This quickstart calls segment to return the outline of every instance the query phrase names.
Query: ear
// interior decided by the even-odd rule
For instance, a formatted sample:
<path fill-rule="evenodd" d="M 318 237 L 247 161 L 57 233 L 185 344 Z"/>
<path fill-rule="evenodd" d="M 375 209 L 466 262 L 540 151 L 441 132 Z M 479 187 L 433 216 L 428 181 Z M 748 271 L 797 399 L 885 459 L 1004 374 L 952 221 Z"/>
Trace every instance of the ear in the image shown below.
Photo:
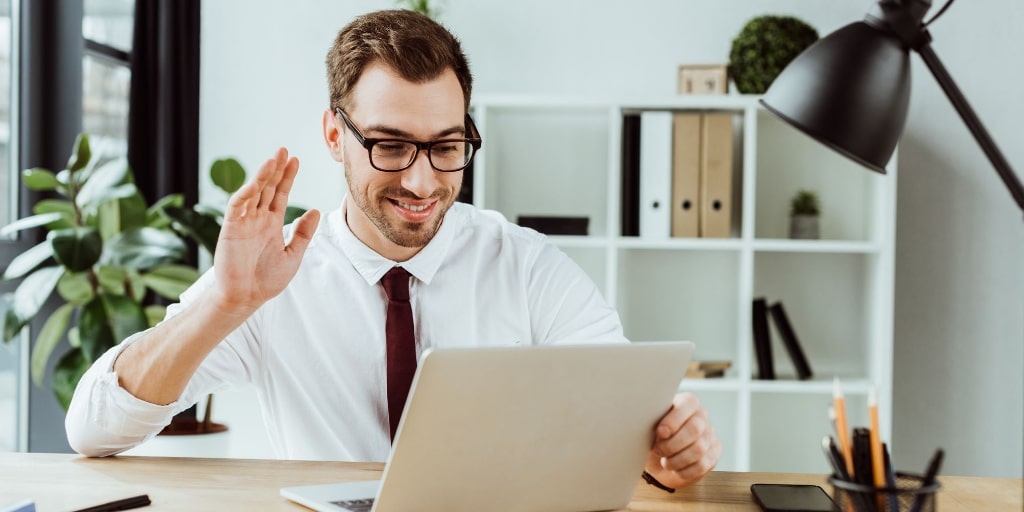
<path fill-rule="evenodd" d="M 322 123 L 322 130 L 325 143 L 330 153 L 335 160 L 339 162 L 343 162 L 342 138 L 343 133 L 338 127 L 338 123 L 336 115 L 332 109 L 326 109 L 323 114 Z"/>

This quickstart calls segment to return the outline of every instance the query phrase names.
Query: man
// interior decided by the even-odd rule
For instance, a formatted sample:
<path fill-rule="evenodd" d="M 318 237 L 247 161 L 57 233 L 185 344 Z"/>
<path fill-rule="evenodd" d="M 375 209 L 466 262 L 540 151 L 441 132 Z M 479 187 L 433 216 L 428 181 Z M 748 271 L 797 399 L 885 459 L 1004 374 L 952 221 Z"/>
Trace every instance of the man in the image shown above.
<path fill-rule="evenodd" d="M 454 35 L 428 18 L 409 11 L 383 11 L 359 17 L 340 32 L 327 58 L 331 105 L 322 116 L 323 136 L 332 157 L 344 166 L 349 192 L 340 209 L 323 218 L 313 209 L 282 232 L 280 225 L 299 162 L 282 148 L 229 201 L 212 269 L 187 291 L 158 326 L 127 339 L 98 360 L 79 383 L 66 420 L 72 448 L 91 457 L 115 454 L 153 437 L 175 414 L 210 392 L 232 385 L 255 385 L 271 442 L 278 456 L 289 458 L 385 461 L 418 353 L 429 347 L 587 342 L 625 342 L 618 318 L 580 268 L 539 235 L 455 200 L 479 137 L 467 113 L 472 81 L 465 55 Z M 722 448 L 693 394 L 678 395 L 659 424 L 646 469 L 660 482 L 675 488 L 696 481 L 716 465 Z M 391 313 L 395 293 L 408 296 L 404 313 Z M 412 328 L 401 334 L 397 319 L 411 311 Z M 409 346 L 405 354 L 391 342 L 404 337 Z"/>

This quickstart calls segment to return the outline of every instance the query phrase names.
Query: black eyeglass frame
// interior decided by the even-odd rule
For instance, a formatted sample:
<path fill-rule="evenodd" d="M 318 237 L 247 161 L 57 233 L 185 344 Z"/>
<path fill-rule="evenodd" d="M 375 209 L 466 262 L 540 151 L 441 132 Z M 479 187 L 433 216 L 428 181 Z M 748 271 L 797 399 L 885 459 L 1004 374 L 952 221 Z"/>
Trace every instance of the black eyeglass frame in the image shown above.
<path fill-rule="evenodd" d="M 401 172 L 411 167 L 416 160 L 420 151 L 426 150 L 429 163 L 434 170 L 440 172 L 458 172 L 467 168 L 471 163 L 482 145 L 482 140 L 479 136 L 479 132 L 468 112 L 465 117 L 466 128 L 477 137 L 446 139 L 424 142 L 395 138 L 366 138 L 340 107 L 335 107 L 335 113 L 340 116 L 346 125 L 352 132 L 357 141 L 366 149 L 371 166 L 375 169 L 382 172 Z M 415 145 L 416 151 L 406 166 L 399 169 L 382 169 L 374 163 L 372 152 L 373 146 L 382 142 L 398 142 Z M 464 166 L 457 169 L 448 170 L 439 168 L 433 163 L 431 151 L 433 145 L 453 142 L 467 142 L 473 149 Z"/>

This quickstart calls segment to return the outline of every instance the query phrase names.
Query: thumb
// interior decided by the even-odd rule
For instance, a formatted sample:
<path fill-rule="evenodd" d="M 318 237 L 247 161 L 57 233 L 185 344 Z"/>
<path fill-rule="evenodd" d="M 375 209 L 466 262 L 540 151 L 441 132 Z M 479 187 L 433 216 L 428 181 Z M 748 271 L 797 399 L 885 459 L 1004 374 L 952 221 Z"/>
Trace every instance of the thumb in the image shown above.
<path fill-rule="evenodd" d="M 301 256 L 305 251 L 314 234 L 319 223 L 320 213 L 317 209 L 312 209 L 303 214 L 295 223 L 295 227 L 292 238 L 285 248 L 285 252 L 295 253 Z"/>

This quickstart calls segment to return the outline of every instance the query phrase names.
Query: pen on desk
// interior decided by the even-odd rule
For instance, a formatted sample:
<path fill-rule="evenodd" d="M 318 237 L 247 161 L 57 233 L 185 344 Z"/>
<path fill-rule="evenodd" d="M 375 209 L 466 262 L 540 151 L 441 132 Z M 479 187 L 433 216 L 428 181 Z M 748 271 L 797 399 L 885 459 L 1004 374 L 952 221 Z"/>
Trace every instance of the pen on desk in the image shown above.
<path fill-rule="evenodd" d="M 921 486 L 926 487 L 934 483 L 944 456 L 944 450 L 938 449 L 933 456 L 924 474 Z M 910 510 L 912 512 L 919 512 L 927 500 L 929 494 L 923 493 L 917 495 Z"/>
<path fill-rule="evenodd" d="M 146 495 L 139 495 L 133 497 L 117 500 L 102 504 L 73 511 L 74 512 L 107 512 L 127 510 L 147 506 L 151 504 L 150 498 Z"/>
<path fill-rule="evenodd" d="M 840 385 L 838 377 L 834 377 L 833 395 L 834 405 L 836 416 L 836 433 L 840 450 L 842 454 L 847 468 L 847 472 L 851 478 L 855 476 L 853 461 L 852 450 L 847 423 L 845 400 Z"/>

